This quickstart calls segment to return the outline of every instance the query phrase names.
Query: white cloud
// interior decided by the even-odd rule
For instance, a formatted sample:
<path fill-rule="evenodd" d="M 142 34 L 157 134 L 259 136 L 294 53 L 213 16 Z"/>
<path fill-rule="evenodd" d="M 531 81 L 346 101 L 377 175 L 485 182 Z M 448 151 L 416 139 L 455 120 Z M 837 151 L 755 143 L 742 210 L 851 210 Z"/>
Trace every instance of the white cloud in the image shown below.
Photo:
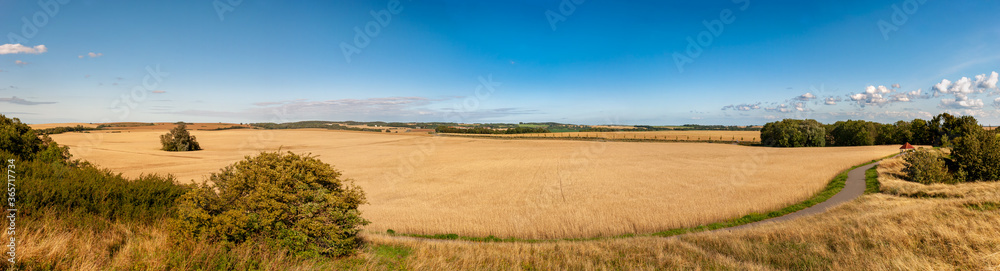
<path fill-rule="evenodd" d="M 796 100 L 803 101 L 809 101 L 816 98 L 816 96 L 811 93 L 806 93 L 804 94 L 799 96 L 795 98 Z"/>
<path fill-rule="evenodd" d="M 157 94 L 161 94 L 166 93 L 166 91 L 160 90 L 156 90 L 152 91 L 152 93 Z"/>
<path fill-rule="evenodd" d="M 813 111 L 810 109 L 806 108 L 804 103 L 802 102 L 798 102 L 794 104 L 793 103 L 795 110 L 796 110 L 800 112 L 804 112 Z"/>
<path fill-rule="evenodd" d="M 985 74 L 978 75 L 974 78 L 976 78 L 975 84 L 978 88 L 985 89 L 996 89 L 998 81 L 998 73 L 994 71 L 988 76 Z"/>
<path fill-rule="evenodd" d="M 892 91 L 890 90 L 884 86 L 881 85 L 877 87 L 879 93 L 884 94 L 889 93 Z"/>
<path fill-rule="evenodd" d="M 89 54 L 88 52 L 88 56 L 91 58 L 95 58 L 98 57 L 103 56 L 103 53 L 98 53 L 90 52 Z"/>
<path fill-rule="evenodd" d="M 26 62 L 20 60 L 15 60 L 15 65 L 22 66 L 24 66 L 30 63 Z"/>
<path fill-rule="evenodd" d="M 983 107 L 985 105 L 981 99 L 970 99 L 963 95 L 964 96 L 959 96 L 954 99 L 942 99 L 938 107 L 949 109 L 978 109 Z"/>
<path fill-rule="evenodd" d="M 755 103 L 757 104 L 747 104 L 731 105 L 725 106 L 721 109 L 724 110 L 731 109 L 739 111 L 749 111 L 759 109 L 761 108 L 760 103 Z"/>
<path fill-rule="evenodd" d="M 34 47 L 30 47 L 24 46 L 20 44 L 4 44 L 0 46 L 0 55 L 9 54 L 16 54 L 20 53 L 31 54 L 39 54 L 47 52 L 47 49 L 45 45 L 39 45 Z"/>
<path fill-rule="evenodd" d="M 939 83 L 934 85 L 933 89 L 941 93 L 947 93 L 950 86 L 951 86 L 952 82 L 946 79 L 941 79 L 943 80 Z"/>
<path fill-rule="evenodd" d="M 79 59 L 83 59 L 85 57 L 83 55 L 79 55 L 78 57 Z"/>
<path fill-rule="evenodd" d="M 1000 97 L 999 97 L 994 100 L 994 106 L 1000 108 Z"/>
<path fill-rule="evenodd" d="M 842 100 L 840 97 L 827 97 L 824 101 L 825 104 L 828 105 L 835 105 Z"/>
<path fill-rule="evenodd" d="M 970 94 L 974 92 L 973 83 L 971 79 L 967 77 L 963 77 L 958 80 L 957 79 L 947 91 L 951 93 Z"/>
<path fill-rule="evenodd" d="M 900 88 L 900 84 L 894 84 L 893 83 L 892 88 L 898 88 L 896 89 Z"/>
<path fill-rule="evenodd" d="M 765 107 L 764 110 L 768 112 L 776 112 L 787 113 L 792 111 L 792 109 L 786 104 L 781 104 L 774 107 Z"/>
<path fill-rule="evenodd" d="M 847 96 L 853 101 L 856 102 L 859 106 L 863 107 L 871 105 L 883 106 L 888 104 L 893 101 L 887 98 L 882 94 L 888 94 L 894 91 L 882 86 L 877 87 L 870 85 L 865 88 L 865 91 L 862 93 L 852 94 Z"/>

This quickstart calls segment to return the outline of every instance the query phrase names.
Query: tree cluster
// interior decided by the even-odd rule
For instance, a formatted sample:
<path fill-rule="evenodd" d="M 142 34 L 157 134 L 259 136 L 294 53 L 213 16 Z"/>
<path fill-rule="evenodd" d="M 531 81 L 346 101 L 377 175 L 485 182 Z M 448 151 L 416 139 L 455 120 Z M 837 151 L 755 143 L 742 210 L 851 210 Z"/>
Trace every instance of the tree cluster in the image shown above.
<path fill-rule="evenodd" d="M 805 120 L 785 119 L 781 121 L 768 123 L 761 129 L 762 144 L 777 147 L 822 147 L 826 145 L 826 139 L 827 131 L 825 127 L 817 121 L 811 119 Z"/>

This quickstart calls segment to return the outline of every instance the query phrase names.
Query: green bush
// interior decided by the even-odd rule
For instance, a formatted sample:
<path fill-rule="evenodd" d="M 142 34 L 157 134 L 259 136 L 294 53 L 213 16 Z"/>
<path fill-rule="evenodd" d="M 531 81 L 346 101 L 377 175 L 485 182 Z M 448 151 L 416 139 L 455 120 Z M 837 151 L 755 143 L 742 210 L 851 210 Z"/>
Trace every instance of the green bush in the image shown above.
<path fill-rule="evenodd" d="M 331 166 L 313 157 L 296 155 L 290 152 L 285 154 L 265 152 L 233 164 L 210 176 L 210 183 L 204 183 L 183 196 L 178 205 L 178 229 L 181 234 L 234 245 L 250 240 L 270 240 L 300 255 L 317 255 L 338 256 L 350 254 L 361 243 L 357 235 L 361 227 L 369 222 L 361 217 L 357 207 L 365 202 L 364 192 L 347 180 L 340 180 L 341 174 Z"/>
<path fill-rule="evenodd" d="M 8 119 L 0 114 L 0 141 L 3 145 L 0 151 L 0 159 L 6 163 L 9 159 L 13 159 L 14 191 L 16 195 L 16 204 L 20 214 L 31 217 L 41 212 L 55 212 L 66 215 L 96 216 L 112 220 L 123 220 L 145 222 L 169 215 L 173 208 L 175 200 L 186 192 L 185 187 L 174 184 L 172 177 L 163 177 L 152 175 L 143 176 L 134 180 L 125 178 L 106 169 L 100 169 L 88 163 L 68 160 L 70 156 L 67 147 L 61 147 L 47 136 L 39 137 L 26 125 L 16 119 Z"/>
<path fill-rule="evenodd" d="M 183 123 L 179 123 L 178 125 L 166 134 L 161 135 L 162 150 L 167 151 L 193 151 L 202 149 L 194 136 L 191 135 L 186 129 L 186 125 Z"/>
<path fill-rule="evenodd" d="M 0 149 L 16 156 L 18 160 L 28 160 L 34 158 L 35 155 L 45 147 L 42 141 L 29 125 L 20 122 L 19 118 L 8 118 L 4 115 L 0 115 Z"/>
<path fill-rule="evenodd" d="M 949 174 L 946 164 L 940 152 L 921 149 L 906 154 L 904 157 L 906 164 L 904 171 L 908 180 L 914 182 L 925 184 L 938 183 L 953 183 L 960 182 L 962 177 L 961 173 L 955 175 L 959 176 L 953 176 Z"/>

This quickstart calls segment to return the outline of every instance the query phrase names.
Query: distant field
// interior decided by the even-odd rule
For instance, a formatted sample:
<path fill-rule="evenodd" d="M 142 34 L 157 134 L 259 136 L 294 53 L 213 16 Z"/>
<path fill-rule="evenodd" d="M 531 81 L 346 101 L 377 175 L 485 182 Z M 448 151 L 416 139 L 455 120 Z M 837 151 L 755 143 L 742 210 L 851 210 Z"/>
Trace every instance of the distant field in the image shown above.
<path fill-rule="evenodd" d="M 49 123 L 45 124 L 30 124 L 29 126 L 33 129 L 43 129 L 61 127 L 74 127 L 78 125 L 90 128 L 95 128 L 100 124 L 80 123 Z"/>
<path fill-rule="evenodd" d="M 575 132 L 555 133 L 533 134 L 507 134 L 485 135 L 476 135 L 454 134 L 461 136 L 489 136 L 509 138 L 573 138 L 616 139 L 633 139 L 650 140 L 673 141 L 729 141 L 752 142 L 760 142 L 760 131 L 629 131 L 627 132 Z"/>
<path fill-rule="evenodd" d="M 138 131 L 167 130 L 172 129 L 178 125 L 174 123 L 164 123 L 151 123 L 154 125 L 149 125 L 146 123 L 108 123 L 111 125 L 117 124 L 125 127 L 109 127 L 108 129 Z M 211 130 L 223 128 L 227 128 L 235 126 L 247 128 L 252 128 L 248 125 L 245 125 L 229 123 L 185 123 L 188 130 Z"/>
<path fill-rule="evenodd" d="M 403 233 L 538 238 L 587 237 L 649 232 L 708 223 L 756 212 L 773 210 L 807 198 L 821 189 L 836 173 L 853 165 L 896 152 L 898 146 L 805 148 L 785 149 L 697 143 L 653 143 L 544 140 L 499 140 L 320 130 L 240 130 L 192 131 L 206 150 L 194 152 L 174 153 L 159 151 L 158 137 L 165 131 L 133 131 L 129 133 L 101 134 L 66 133 L 51 136 L 58 142 L 70 146 L 74 156 L 131 176 L 147 173 L 173 173 L 183 182 L 200 181 L 208 174 L 258 151 L 282 150 L 303 153 L 310 152 L 341 170 L 365 190 L 370 204 L 361 207 L 365 217 L 373 222 L 366 229 L 384 233 L 388 228 Z"/>

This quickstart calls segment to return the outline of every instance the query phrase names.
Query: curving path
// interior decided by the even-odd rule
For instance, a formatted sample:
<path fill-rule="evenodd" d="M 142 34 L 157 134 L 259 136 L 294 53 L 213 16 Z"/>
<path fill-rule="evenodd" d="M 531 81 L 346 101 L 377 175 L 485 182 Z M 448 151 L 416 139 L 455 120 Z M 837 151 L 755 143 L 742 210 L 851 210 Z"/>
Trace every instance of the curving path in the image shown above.
<path fill-rule="evenodd" d="M 731 231 L 749 228 L 764 224 L 784 221 L 825 212 L 827 209 L 838 206 L 842 204 L 855 199 L 864 194 L 866 187 L 866 180 L 865 171 L 880 163 L 878 161 L 873 163 L 859 167 L 849 172 L 844 188 L 837 194 L 825 201 L 799 211 L 782 216 L 742 225 L 732 227 L 713 230 L 714 231 Z"/>

